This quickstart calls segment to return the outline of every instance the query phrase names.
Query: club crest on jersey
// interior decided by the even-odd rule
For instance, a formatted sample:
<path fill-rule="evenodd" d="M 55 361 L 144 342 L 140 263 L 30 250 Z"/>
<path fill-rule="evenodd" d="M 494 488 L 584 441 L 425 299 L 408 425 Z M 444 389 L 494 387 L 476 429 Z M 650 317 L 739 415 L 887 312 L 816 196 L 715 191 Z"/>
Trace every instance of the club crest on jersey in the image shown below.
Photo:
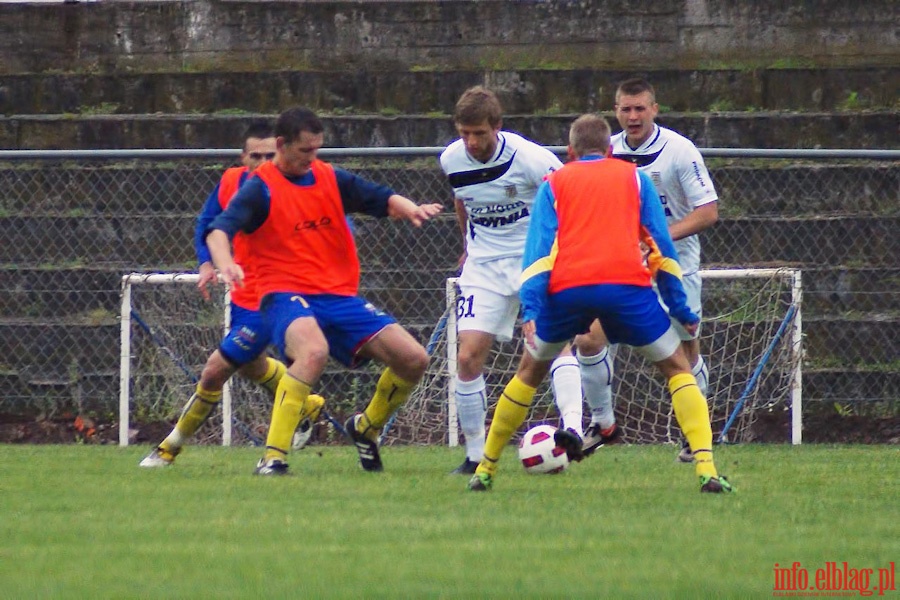
<path fill-rule="evenodd" d="M 505 193 L 507 198 L 515 198 L 517 195 L 517 187 L 513 184 L 505 186 Z"/>

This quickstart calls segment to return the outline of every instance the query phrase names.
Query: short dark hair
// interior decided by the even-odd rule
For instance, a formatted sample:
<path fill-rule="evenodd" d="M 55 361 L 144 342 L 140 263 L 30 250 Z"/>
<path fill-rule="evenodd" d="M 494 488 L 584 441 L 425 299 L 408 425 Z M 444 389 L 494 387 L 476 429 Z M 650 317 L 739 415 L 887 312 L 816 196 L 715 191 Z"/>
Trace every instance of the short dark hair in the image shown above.
<path fill-rule="evenodd" d="M 247 142 L 250 138 L 263 139 L 274 137 L 274 130 L 272 122 L 267 120 L 255 120 L 246 128 L 243 138 L 244 145 L 243 143 L 244 150 L 246 150 Z"/>
<path fill-rule="evenodd" d="M 463 125 L 478 125 L 486 121 L 490 126 L 495 128 L 502 123 L 502 108 L 498 98 L 494 92 L 480 85 L 467 89 L 461 96 L 456 104 L 453 117 L 455 123 Z"/>
<path fill-rule="evenodd" d="M 581 116 L 572 123 L 569 134 L 569 144 L 577 157 L 582 157 L 593 151 L 605 154 L 609 146 L 611 130 L 607 121 L 604 117 L 596 114 L 586 114 Z"/>
<path fill-rule="evenodd" d="M 282 138 L 289 143 L 294 141 L 299 138 L 301 133 L 305 132 L 316 135 L 324 132 L 323 124 L 313 111 L 304 107 L 293 107 L 282 112 L 277 119 L 275 126 L 275 135 Z"/>
<path fill-rule="evenodd" d="M 639 77 L 634 77 L 625 80 L 618 85 L 615 97 L 617 102 L 620 95 L 634 96 L 645 92 L 649 92 L 652 101 L 656 103 L 655 91 L 652 85 L 645 78 Z"/>

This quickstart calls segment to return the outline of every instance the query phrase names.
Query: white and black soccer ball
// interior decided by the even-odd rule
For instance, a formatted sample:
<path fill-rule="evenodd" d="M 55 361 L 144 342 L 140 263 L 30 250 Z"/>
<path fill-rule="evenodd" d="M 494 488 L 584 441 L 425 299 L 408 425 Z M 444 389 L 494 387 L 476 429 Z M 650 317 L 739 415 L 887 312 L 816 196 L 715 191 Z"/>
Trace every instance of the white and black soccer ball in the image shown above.
<path fill-rule="evenodd" d="M 552 474 L 564 472 L 569 467 L 569 459 L 564 449 L 557 446 L 554 440 L 555 427 L 545 424 L 536 426 L 527 431 L 520 441 L 518 452 L 519 459 L 526 471 L 531 474 Z"/>

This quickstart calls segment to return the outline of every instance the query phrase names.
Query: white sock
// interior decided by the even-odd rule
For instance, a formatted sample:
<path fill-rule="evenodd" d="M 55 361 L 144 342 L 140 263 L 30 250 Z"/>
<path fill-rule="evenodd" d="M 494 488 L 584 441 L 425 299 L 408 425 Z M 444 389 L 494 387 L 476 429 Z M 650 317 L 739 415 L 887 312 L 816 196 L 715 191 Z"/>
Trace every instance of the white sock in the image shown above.
<path fill-rule="evenodd" d="M 581 379 L 578 362 L 574 356 L 559 356 L 551 365 L 551 378 L 554 397 L 562 419 L 562 428 L 567 429 L 572 429 L 577 432 L 579 436 L 583 436 L 583 415 Z"/>
<path fill-rule="evenodd" d="M 584 356 L 580 351 L 576 353 L 580 369 L 581 378 L 585 399 L 591 409 L 591 422 L 600 424 L 601 429 L 607 429 L 615 424 L 615 417 L 612 401 L 612 384 L 614 371 L 613 366 L 615 353 L 607 346 L 594 356 Z"/>
<path fill-rule="evenodd" d="M 484 376 L 480 375 L 474 380 L 465 382 L 456 377 L 456 386 L 455 397 L 459 423 L 465 437 L 466 453 L 468 459 L 475 462 L 480 462 L 483 457 L 485 438 L 485 425 L 487 410 Z"/>
<path fill-rule="evenodd" d="M 708 397 L 709 370 L 702 356 L 698 356 L 698 361 L 692 368 L 692 372 L 697 382 L 699 388 L 704 397 Z"/>

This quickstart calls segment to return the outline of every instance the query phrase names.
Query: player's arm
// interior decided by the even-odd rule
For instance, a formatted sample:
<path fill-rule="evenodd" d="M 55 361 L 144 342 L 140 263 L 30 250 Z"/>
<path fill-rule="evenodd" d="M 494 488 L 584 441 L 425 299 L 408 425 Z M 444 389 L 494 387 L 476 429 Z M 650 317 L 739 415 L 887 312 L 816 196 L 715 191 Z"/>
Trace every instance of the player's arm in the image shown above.
<path fill-rule="evenodd" d="M 695 208 L 683 219 L 670 225 L 669 232 L 674 242 L 675 241 L 694 235 L 706 229 L 716 223 L 718 219 L 718 202 L 714 201 Z"/>
<path fill-rule="evenodd" d="M 699 322 L 699 317 L 688 309 L 686 296 L 681 282 L 682 274 L 674 244 L 669 233 L 665 218 L 665 214 L 658 194 L 649 176 L 642 172 L 637 172 L 640 191 L 641 209 L 642 240 L 650 249 L 648 261 L 651 271 L 655 276 L 658 289 L 663 300 L 670 309 L 670 314 L 686 326 L 693 325 Z"/>
<path fill-rule="evenodd" d="M 369 181 L 342 169 L 335 168 L 335 173 L 343 206 L 346 213 L 357 212 L 371 216 L 407 220 L 417 227 L 442 210 L 441 204 L 426 204 L 420 205 L 409 199 L 395 192 L 391 188 Z"/>
<path fill-rule="evenodd" d="M 463 250 L 459 260 L 458 266 L 460 267 L 464 264 L 467 257 L 467 244 L 468 216 L 464 202 L 458 198 L 454 198 L 454 208 L 460 230 Z"/>
<path fill-rule="evenodd" d="M 700 232 L 716 223 L 718 219 L 718 197 L 701 154 L 693 144 L 685 141 L 684 148 L 679 149 L 682 159 L 678 164 L 678 178 L 686 199 L 694 206 L 692 212 L 679 221 L 669 225 L 669 231 L 672 239 L 676 241 Z"/>
<path fill-rule="evenodd" d="M 539 188 L 534 200 L 524 251 L 520 293 L 523 322 L 534 321 L 546 301 L 550 275 L 555 258 L 558 218 L 555 208 L 555 200 L 549 183 L 545 182 Z"/>
<path fill-rule="evenodd" d="M 208 197 L 196 219 L 194 237 L 194 243 L 198 264 L 199 279 L 197 286 L 204 298 L 208 300 L 210 296 L 208 286 L 216 281 L 215 271 L 210 253 L 206 243 L 205 233 L 209 225 L 222 211 L 218 198 L 221 184 L 217 184 L 212 192 Z"/>
<path fill-rule="evenodd" d="M 243 286 L 243 270 L 234 261 L 230 240 L 240 231 L 250 234 L 262 225 L 269 216 L 270 194 L 268 188 L 262 180 L 254 176 L 244 184 L 230 201 L 227 208 L 207 226 L 205 240 L 213 262 L 218 269 L 225 283 Z"/>

